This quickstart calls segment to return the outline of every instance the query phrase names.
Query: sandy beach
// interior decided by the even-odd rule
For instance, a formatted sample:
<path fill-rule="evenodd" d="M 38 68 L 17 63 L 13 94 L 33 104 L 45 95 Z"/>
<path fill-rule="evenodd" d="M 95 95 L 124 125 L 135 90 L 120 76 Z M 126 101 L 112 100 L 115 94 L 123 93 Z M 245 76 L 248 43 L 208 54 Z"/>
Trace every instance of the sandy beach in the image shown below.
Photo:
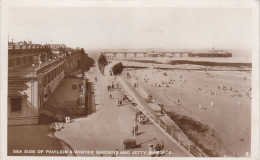
<path fill-rule="evenodd" d="M 165 110 L 187 116 L 208 126 L 212 129 L 220 140 L 219 144 L 221 145 L 219 152 L 220 156 L 228 155 L 243 156 L 248 152 L 250 153 L 251 129 L 251 72 L 227 71 L 207 71 L 169 70 L 162 70 L 149 68 L 147 69 L 140 69 L 136 70 L 132 69 L 125 69 L 123 75 L 127 81 L 128 79 L 126 75 L 128 71 L 132 79 L 135 79 L 146 92 L 151 94 L 158 104 L 163 104 Z"/>

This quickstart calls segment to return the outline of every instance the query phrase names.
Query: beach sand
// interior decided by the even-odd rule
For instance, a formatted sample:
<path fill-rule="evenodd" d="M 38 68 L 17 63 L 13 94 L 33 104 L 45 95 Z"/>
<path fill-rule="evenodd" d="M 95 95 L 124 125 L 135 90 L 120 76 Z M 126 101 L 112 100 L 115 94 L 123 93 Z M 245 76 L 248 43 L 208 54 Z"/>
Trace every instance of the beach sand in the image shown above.
<path fill-rule="evenodd" d="M 207 125 L 217 133 L 215 133 L 222 141 L 219 147 L 223 149 L 219 152 L 220 156 L 229 155 L 231 154 L 237 156 L 245 156 L 246 151 L 250 153 L 251 137 L 251 90 L 251 72 L 227 71 L 206 71 L 170 70 L 161 70 L 148 68 L 150 69 L 144 69 L 134 70 L 130 69 L 124 71 L 123 75 L 127 80 L 126 73 L 129 72 L 132 78 L 134 78 L 146 92 L 151 94 L 158 104 L 163 104 L 165 109 L 165 110 L 187 116 L 195 120 Z M 222 90 L 224 85 L 227 90 Z M 179 99 L 180 104 L 177 103 Z M 232 92 L 230 89 L 231 86 Z"/>

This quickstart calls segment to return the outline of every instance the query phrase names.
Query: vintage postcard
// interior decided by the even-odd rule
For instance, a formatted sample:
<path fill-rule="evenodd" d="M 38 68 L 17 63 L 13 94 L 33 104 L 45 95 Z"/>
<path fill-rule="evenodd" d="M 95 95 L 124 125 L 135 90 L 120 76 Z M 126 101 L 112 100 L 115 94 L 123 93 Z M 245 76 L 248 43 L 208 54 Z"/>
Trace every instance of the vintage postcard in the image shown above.
<path fill-rule="evenodd" d="M 244 1 L 240 0 L 218 1 L 203 0 L 193 1 L 80 1 L 60 1 L 2 0 L 1 5 L 1 159 L 109 159 L 113 158 L 132 159 L 167 159 L 236 158 L 259 159 L 259 1 L 255 0 Z"/>

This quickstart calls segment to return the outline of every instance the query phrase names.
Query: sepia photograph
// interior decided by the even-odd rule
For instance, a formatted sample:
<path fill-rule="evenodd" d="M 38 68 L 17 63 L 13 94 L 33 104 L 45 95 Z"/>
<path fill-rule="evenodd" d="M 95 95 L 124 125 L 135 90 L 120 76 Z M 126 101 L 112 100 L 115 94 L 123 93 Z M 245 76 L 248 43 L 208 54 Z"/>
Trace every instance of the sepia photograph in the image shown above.
<path fill-rule="evenodd" d="M 28 3 L 21 3 L 15 0 L 1 2 L 1 61 L 1 131 L 1 155 L 8 159 L 26 158 L 61 159 L 65 157 L 76 158 L 143 158 L 147 159 L 176 158 L 259 158 L 259 1 L 250 1 L 232 0 L 226 2 L 204 1 L 182 3 L 175 1 L 128 1 L 124 3 L 120 1 L 63 1 L 45 1 L 23 1 Z"/>

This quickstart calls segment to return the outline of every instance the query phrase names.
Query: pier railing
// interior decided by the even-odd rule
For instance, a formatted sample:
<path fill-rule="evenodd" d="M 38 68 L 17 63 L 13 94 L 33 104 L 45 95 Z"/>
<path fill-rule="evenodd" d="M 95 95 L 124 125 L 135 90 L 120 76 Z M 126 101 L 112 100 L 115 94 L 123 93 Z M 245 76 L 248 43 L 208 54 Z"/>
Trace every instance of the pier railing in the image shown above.
<path fill-rule="evenodd" d="M 181 148 L 187 153 L 192 156 L 199 157 L 207 157 L 207 155 L 200 150 L 196 145 L 192 144 L 188 144 L 183 141 L 182 140 L 182 139 L 175 134 L 174 129 L 166 124 L 158 117 L 154 111 L 150 113 L 147 112 L 142 106 L 140 102 L 138 102 L 138 100 L 133 94 L 132 96 L 125 92 L 125 90 L 129 90 L 128 86 L 121 80 L 122 81 L 118 81 L 118 89 L 124 93 L 122 94 L 125 94 L 128 100 L 133 104 L 138 104 L 133 107 L 135 107 L 140 111 L 147 117 L 148 117 L 150 121 L 162 131 L 174 142 L 179 145 L 180 149 Z M 136 99 L 136 100 L 134 99 L 135 97 Z"/>

